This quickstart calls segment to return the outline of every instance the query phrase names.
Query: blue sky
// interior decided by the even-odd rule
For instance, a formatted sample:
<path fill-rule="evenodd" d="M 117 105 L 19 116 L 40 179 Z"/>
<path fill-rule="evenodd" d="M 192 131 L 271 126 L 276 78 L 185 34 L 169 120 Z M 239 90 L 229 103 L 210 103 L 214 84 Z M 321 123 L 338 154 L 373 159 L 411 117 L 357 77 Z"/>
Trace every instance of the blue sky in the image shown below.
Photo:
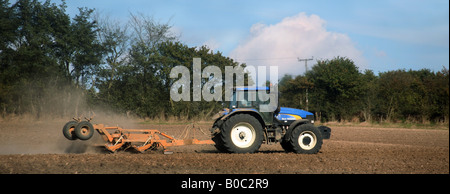
<path fill-rule="evenodd" d="M 304 72 L 304 64 L 297 61 L 297 57 L 304 58 L 314 56 L 315 59 L 329 59 L 337 55 L 345 55 L 355 61 L 360 70 L 371 69 L 376 73 L 400 69 L 411 69 L 416 70 L 424 68 L 439 72 L 444 66 L 449 69 L 449 0 L 443 0 L 322 0 L 310 1 L 238 0 L 166 0 L 162 1 L 142 0 L 113 1 L 109 0 L 68 0 L 67 5 L 67 12 L 72 16 L 78 13 L 77 7 L 94 8 L 101 13 L 117 20 L 127 22 L 130 13 L 140 12 L 164 23 L 168 21 L 173 25 L 173 31 L 181 36 L 179 40 L 191 46 L 200 46 L 205 44 L 215 51 L 219 51 L 239 61 L 254 65 L 280 65 L 279 70 L 280 74 L 288 73 L 296 75 Z"/>

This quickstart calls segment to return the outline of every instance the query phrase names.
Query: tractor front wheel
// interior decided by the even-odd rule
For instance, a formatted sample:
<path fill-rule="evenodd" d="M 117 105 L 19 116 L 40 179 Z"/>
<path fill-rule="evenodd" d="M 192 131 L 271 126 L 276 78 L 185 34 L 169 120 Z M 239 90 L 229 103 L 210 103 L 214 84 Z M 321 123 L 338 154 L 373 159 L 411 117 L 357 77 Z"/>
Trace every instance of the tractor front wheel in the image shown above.
<path fill-rule="evenodd" d="M 289 148 L 292 149 L 288 151 L 292 151 L 296 153 L 309 154 L 315 154 L 319 152 L 323 143 L 323 140 L 321 132 L 314 126 L 310 124 L 304 124 L 299 126 L 295 127 L 291 133 L 290 139 L 288 143 L 290 144 Z"/>

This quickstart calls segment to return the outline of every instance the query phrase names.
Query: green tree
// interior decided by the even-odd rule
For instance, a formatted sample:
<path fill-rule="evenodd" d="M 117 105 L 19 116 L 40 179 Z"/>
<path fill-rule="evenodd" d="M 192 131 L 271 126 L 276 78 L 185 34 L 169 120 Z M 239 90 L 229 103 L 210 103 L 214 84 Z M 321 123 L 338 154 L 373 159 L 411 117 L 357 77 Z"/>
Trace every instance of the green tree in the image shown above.
<path fill-rule="evenodd" d="M 449 103 L 450 99 L 449 90 L 449 85 L 450 81 L 449 76 L 449 69 L 448 69 L 444 67 L 441 71 L 437 72 L 435 77 L 432 81 L 433 84 L 429 87 L 430 91 L 429 93 L 431 97 L 430 98 L 430 104 L 433 105 L 432 114 L 430 119 L 443 122 L 448 124 L 449 122 Z"/>
<path fill-rule="evenodd" d="M 100 55 L 101 48 L 95 46 L 96 36 L 91 36 L 95 29 L 94 21 L 85 22 L 82 18 L 87 19 L 92 11 L 85 9 L 80 9 L 80 14 L 76 16 L 73 23 L 65 12 L 66 6 L 64 0 L 60 6 L 48 1 L 42 2 L 35 0 L 20 0 L 11 5 L 8 1 L 1 1 L 0 20 L 1 35 L 0 52 L 0 104 L 2 108 L 3 115 L 10 113 L 16 114 L 31 113 L 38 118 L 44 113 L 64 115 L 76 105 L 69 104 L 82 90 L 74 90 L 75 82 L 88 78 L 89 67 L 98 63 L 94 58 Z M 83 80 L 82 85 L 87 82 Z"/>
<path fill-rule="evenodd" d="M 229 58 L 222 56 L 221 52 L 213 53 L 208 47 L 190 47 L 178 41 L 177 36 L 171 33 L 171 26 L 167 23 L 158 23 L 151 17 L 147 17 L 141 14 L 135 15 L 131 14 L 128 26 L 123 27 L 110 25 L 106 22 L 100 25 L 99 38 L 105 49 L 104 61 L 96 75 L 95 86 L 99 91 L 92 94 L 94 101 L 107 106 L 109 105 L 122 112 L 132 113 L 141 117 L 162 118 L 173 116 L 180 118 L 197 118 L 210 115 L 222 107 L 219 102 L 194 101 L 188 102 L 173 102 L 170 98 L 170 89 L 175 79 L 171 79 L 169 75 L 173 67 L 180 65 L 192 69 L 193 57 L 200 57 L 202 61 L 202 68 L 211 65 L 219 66 L 224 76 L 225 66 L 229 65 L 233 66 L 240 65 Z M 202 86 L 206 83 L 208 79 L 202 78 L 201 82 Z"/>
<path fill-rule="evenodd" d="M 98 40 L 97 37 L 98 26 L 96 21 L 93 21 L 92 17 L 93 9 L 83 8 L 79 8 L 79 14 L 75 16 L 72 28 L 73 30 L 73 39 L 75 47 L 74 48 L 72 65 L 73 69 L 73 73 L 72 74 L 75 79 L 76 85 L 80 84 L 85 87 L 89 80 L 93 75 L 96 69 L 100 64 L 102 56 L 104 51 L 102 46 Z"/>
<path fill-rule="evenodd" d="M 372 70 L 365 70 L 364 74 L 361 75 L 362 92 L 361 97 L 362 110 L 361 111 L 363 120 L 368 122 L 372 122 L 374 118 L 375 110 L 376 107 L 379 100 L 380 100 L 377 95 L 378 95 L 378 86 L 377 88 L 378 80 L 378 76 L 375 75 Z"/>
<path fill-rule="evenodd" d="M 337 57 L 331 60 L 317 61 L 317 64 L 305 75 L 314 86 L 310 95 L 311 109 L 323 116 L 325 119 L 334 120 L 350 119 L 355 115 L 359 113 L 361 109 L 360 100 L 362 93 L 361 74 L 358 70 L 358 67 L 348 58 Z"/>
<path fill-rule="evenodd" d="M 279 99 L 280 106 L 283 106 L 295 108 L 306 109 L 307 105 L 306 104 L 306 91 L 308 88 L 308 92 L 311 92 L 311 90 L 314 86 L 312 82 L 308 81 L 308 77 L 301 75 L 299 75 L 294 78 L 293 79 L 291 75 L 286 75 L 280 80 L 279 85 L 279 90 L 281 94 L 279 98 Z"/>

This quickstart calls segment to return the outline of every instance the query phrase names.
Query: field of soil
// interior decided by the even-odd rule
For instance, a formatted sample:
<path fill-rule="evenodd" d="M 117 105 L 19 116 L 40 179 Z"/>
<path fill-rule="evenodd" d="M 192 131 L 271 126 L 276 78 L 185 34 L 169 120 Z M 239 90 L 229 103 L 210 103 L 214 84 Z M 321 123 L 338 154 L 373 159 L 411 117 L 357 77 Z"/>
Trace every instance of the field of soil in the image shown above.
<path fill-rule="evenodd" d="M 69 141 L 62 136 L 62 127 L 66 121 L 33 121 L 9 120 L 0 122 L 0 174 L 21 173 L 66 173 L 70 174 L 87 173 L 149 173 L 153 174 L 168 173 L 173 174 L 196 173 L 203 173 L 220 174 L 224 173 L 239 174 L 328 174 L 340 173 L 351 174 L 355 173 L 386 174 L 449 174 L 449 130 L 389 128 L 353 127 L 332 127 L 331 139 L 325 140 L 321 150 L 318 154 L 312 155 L 285 153 L 279 144 L 267 145 L 262 145 L 258 153 L 250 154 L 230 154 L 218 153 L 213 145 L 196 145 L 177 147 L 171 147 L 174 153 L 169 155 L 162 154 L 162 150 L 137 153 L 126 150 L 111 154 L 102 148 L 102 140 L 97 133 L 90 141 Z M 114 119 L 95 120 L 95 123 L 104 123 L 111 126 L 119 125 L 124 128 L 156 129 L 178 138 L 186 125 L 182 124 L 171 125 L 163 124 L 138 124 L 124 120 Z M 199 139 L 209 139 L 209 135 L 196 130 L 195 137 Z M 207 132 L 210 124 L 204 123 L 196 125 Z"/>

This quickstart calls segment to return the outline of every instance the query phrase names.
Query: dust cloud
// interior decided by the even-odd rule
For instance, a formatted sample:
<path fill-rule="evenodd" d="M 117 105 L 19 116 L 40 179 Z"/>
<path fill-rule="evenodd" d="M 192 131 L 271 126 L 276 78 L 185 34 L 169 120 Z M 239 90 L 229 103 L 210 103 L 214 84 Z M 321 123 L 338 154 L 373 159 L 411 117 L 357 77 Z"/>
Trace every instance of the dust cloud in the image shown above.
<path fill-rule="evenodd" d="M 14 117 L 0 118 L 0 155 L 11 154 L 53 154 L 76 153 L 104 153 L 104 149 L 101 148 L 105 143 L 99 134 L 95 132 L 93 137 L 89 140 L 85 141 L 79 140 L 69 140 L 64 137 L 62 131 L 63 126 L 75 116 L 64 118 L 48 118 L 40 117 L 39 119 L 29 116 L 16 116 Z M 91 122 L 94 124 L 102 123 L 108 126 L 117 126 L 129 128 L 138 128 L 138 124 L 139 120 L 134 119 L 130 119 L 124 116 L 109 113 L 105 113 L 98 111 L 94 111 L 95 116 Z"/>

